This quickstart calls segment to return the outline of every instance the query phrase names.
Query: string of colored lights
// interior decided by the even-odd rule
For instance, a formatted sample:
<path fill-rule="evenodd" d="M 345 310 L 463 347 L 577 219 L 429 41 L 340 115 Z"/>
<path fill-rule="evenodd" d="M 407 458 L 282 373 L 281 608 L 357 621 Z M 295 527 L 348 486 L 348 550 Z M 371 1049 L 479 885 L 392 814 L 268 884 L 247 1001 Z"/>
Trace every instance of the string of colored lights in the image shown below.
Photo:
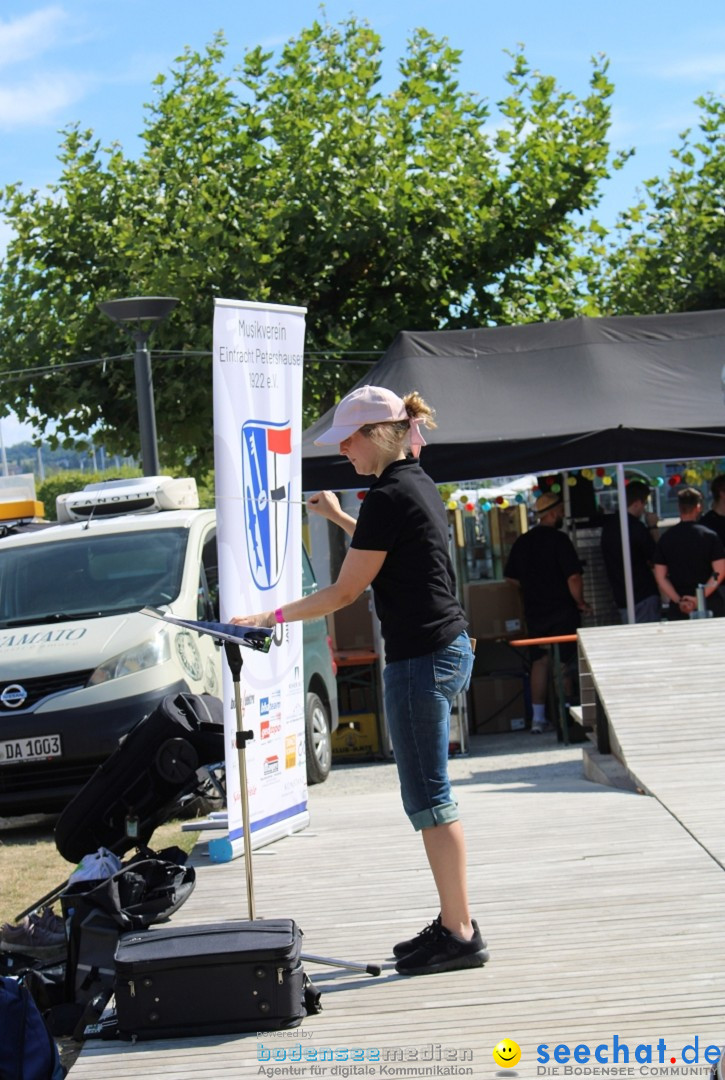
<path fill-rule="evenodd" d="M 540 484 L 534 486 L 527 492 L 519 492 L 509 498 L 503 495 L 477 498 L 473 492 L 464 493 L 456 498 L 446 497 L 446 505 L 449 510 L 462 509 L 471 513 L 477 510 L 487 513 L 494 509 L 507 509 L 512 506 L 526 504 L 546 492 L 560 494 L 562 490 L 559 474 L 542 477 Z M 688 467 L 667 477 L 657 476 L 649 478 L 650 486 L 660 488 L 667 486 L 671 488 L 678 488 L 684 485 L 698 487 L 708 482 L 719 470 L 718 462 L 703 462 L 700 468 Z M 594 493 L 604 491 L 616 483 L 616 473 L 601 466 L 594 468 L 585 468 L 569 472 L 566 477 L 566 484 L 573 489 L 577 484 L 580 477 L 594 484 Z M 642 475 L 630 479 L 646 479 Z"/>

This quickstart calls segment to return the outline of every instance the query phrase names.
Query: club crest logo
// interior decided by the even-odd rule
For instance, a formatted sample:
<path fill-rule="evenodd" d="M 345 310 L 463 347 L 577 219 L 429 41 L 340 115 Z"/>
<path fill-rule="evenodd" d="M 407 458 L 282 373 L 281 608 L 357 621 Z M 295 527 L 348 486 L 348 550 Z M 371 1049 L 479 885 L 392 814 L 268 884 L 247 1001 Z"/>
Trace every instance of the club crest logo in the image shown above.
<path fill-rule="evenodd" d="M 248 539 L 247 548 L 251 573 L 258 590 L 270 590 L 279 582 L 284 566 L 287 548 L 290 516 L 289 507 L 292 456 L 290 423 L 276 424 L 252 419 L 242 425 L 242 475 L 244 491 L 245 522 Z"/>

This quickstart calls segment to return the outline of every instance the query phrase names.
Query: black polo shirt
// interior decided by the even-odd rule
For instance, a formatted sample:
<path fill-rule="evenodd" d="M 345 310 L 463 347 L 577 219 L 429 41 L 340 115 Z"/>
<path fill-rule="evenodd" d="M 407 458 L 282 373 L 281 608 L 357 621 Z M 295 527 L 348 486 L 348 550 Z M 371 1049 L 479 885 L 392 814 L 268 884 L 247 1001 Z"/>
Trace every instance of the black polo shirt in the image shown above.
<path fill-rule="evenodd" d="M 725 545 L 725 515 L 719 514 L 713 508 L 704 514 L 700 519 L 700 524 L 710 529 L 716 533 Z"/>
<path fill-rule="evenodd" d="M 537 626 L 542 619 L 560 616 L 564 618 L 578 614 L 578 609 L 568 586 L 568 578 L 581 572 L 582 566 L 572 542 L 566 534 L 551 526 L 539 525 L 517 538 L 512 547 L 503 575 L 519 582 L 523 593 L 524 609 L 530 631 L 532 622 Z"/>
<path fill-rule="evenodd" d="M 692 521 L 681 521 L 661 536 L 655 548 L 654 563 L 667 566 L 668 578 L 679 595 L 696 596 L 697 584 L 704 584 L 713 576 L 712 563 L 717 560 L 725 558 L 725 546 L 715 532 L 700 523 Z"/>
<path fill-rule="evenodd" d="M 449 555 L 447 514 L 436 486 L 415 458 L 392 462 L 373 484 L 364 498 L 351 544 L 354 549 L 387 552 L 382 568 L 372 582 L 376 611 L 380 620 L 387 661 L 402 660 L 424 655 L 450 644 L 468 625 L 455 591 L 455 578 Z"/>
<path fill-rule="evenodd" d="M 659 592 L 651 567 L 654 560 L 655 542 L 650 529 L 638 518 L 632 514 L 627 514 L 634 600 L 636 604 L 651 596 L 658 596 Z M 615 602 L 618 608 L 623 608 L 627 605 L 622 551 L 622 544 L 619 514 L 611 514 L 604 519 L 601 535 L 601 548 L 607 575 Z"/>

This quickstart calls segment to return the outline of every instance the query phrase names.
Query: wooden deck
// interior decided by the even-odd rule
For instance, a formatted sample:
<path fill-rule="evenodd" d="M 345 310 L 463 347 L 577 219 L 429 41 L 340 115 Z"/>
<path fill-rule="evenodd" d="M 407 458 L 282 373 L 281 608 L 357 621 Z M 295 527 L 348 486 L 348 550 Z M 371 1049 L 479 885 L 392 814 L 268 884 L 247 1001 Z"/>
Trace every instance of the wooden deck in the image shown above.
<path fill-rule="evenodd" d="M 698 1036 L 700 1048 L 725 1042 L 725 877 L 719 864 L 659 800 L 593 784 L 582 777 L 581 748 L 558 746 L 553 737 L 521 733 L 473 738 L 470 756 L 451 761 L 468 839 L 472 908 L 490 945 L 491 959 L 484 969 L 408 979 L 394 973 L 390 947 L 434 917 L 438 907 L 419 839 L 411 832 L 399 806 L 392 764 L 385 762 L 336 768 L 327 784 L 310 790 L 311 826 L 255 854 L 255 893 L 258 915 L 294 917 L 304 930 L 306 953 L 384 964 L 382 977 L 374 978 L 311 964 L 306 969 L 322 992 L 323 1013 L 306 1019 L 291 1037 L 255 1034 L 136 1043 L 87 1042 L 71 1073 L 73 1080 L 164 1076 L 164 1080 L 258 1077 L 264 1066 L 280 1069 L 275 1076 L 323 1077 L 386 1076 L 472 1075 L 478 1079 L 498 1075 L 490 1051 L 504 1037 L 520 1043 L 523 1058 L 513 1076 L 549 1076 L 536 1062 L 538 1044 L 611 1044 L 615 1036 L 630 1047 L 665 1039 L 668 1063 Z M 244 862 L 210 865 L 199 845 L 197 890 L 174 918 L 178 924 L 247 915 Z M 687 657 L 670 670 L 688 701 L 681 706 L 680 788 L 698 786 L 702 742 L 693 729 L 692 667 Z M 303 1033 L 305 1049 L 361 1049 L 368 1060 L 317 1066 L 258 1060 L 258 1047 L 292 1050 Z M 668 737 L 661 725 L 662 712 L 651 703 L 651 729 L 662 754 Z M 704 672 L 693 679 L 699 690 L 714 674 Z M 656 665 L 654 639 L 644 667 Z M 590 631 L 591 647 L 599 649 L 599 631 Z M 706 1076 L 702 1055 L 699 1068 L 686 1074 Z M 686 634 L 677 634 L 678 647 L 686 648 Z"/>
<path fill-rule="evenodd" d="M 580 632 L 580 648 L 608 720 L 613 751 L 639 786 L 662 802 L 669 812 L 725 867 L 725 618 L 685 622 L 587 629 Z"/>

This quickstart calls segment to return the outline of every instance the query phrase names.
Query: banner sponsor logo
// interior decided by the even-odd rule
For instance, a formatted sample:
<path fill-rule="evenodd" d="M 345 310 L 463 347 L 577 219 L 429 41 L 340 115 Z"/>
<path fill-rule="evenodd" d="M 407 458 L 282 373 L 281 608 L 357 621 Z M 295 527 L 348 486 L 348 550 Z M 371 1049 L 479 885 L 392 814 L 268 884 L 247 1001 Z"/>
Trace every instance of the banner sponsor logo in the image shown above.
<path fill-rule="evenodd" d="M 259 713 L 260 717 L 280 718 L 281 714 L 281 693 L 278 691 L 270 695 L 261 696 L 259 702 Z"/>
<path fill-rule="evenodd" d="M 288 684 L 288 689 L 291 694 L 294 694 L 302 690 L 303 683 L 300 665 L 295 665 L 292 678 Z"/>
<path fill-rule="evenodd" d="M 260 724 L 260 738 L 263 740 L 268 740 L 281 733 L 282 727 L 281 719 L 276 719 L 272 721 L 268 720 L 262 720 Z"/>

